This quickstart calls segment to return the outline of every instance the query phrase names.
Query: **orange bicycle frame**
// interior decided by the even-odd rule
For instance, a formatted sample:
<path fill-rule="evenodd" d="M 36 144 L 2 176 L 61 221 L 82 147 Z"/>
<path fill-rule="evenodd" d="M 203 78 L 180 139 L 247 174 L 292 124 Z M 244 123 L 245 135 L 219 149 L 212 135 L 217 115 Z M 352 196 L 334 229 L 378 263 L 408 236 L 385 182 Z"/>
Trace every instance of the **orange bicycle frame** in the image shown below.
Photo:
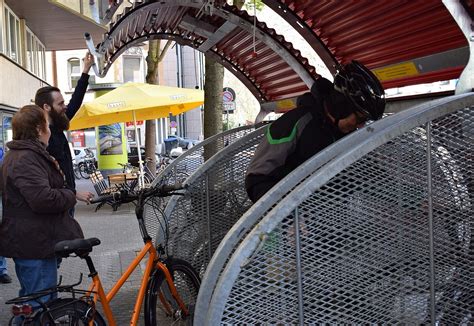
<path fill-rule="evenodd" d="M 117 326 L 110 305 L 111 301 L 139 264 L 148 252 L 149 254 L 148 260 L 136 300 L 130 323 L 131 326 L 137 326 L 140 312 L 147 288 L 149 278 L 154 268 L 161 270 L 164 273 L 165 279 L 169 286 L 172 295 L 186 316 L 189 313 L 184 303 L 179 295 L 175 286 L 171 275 L 167 267 L 161 262 L 157 260 L 158 254 L 151 241 L 147 241 L 140 252 L 130 264 L 111 290 L 106 295 L 101 282 L 98 273 L 92 277 L 92 283 L 87 294 L 90 295 L 94 292 L 94 302 L 100 301 L 103 308 L 104 314 L 110 326 Z M 165 300 L 161 292 L 160 299 L 168 313 L 171 314 L 172 310 L 169 304 Z M 93 321 L 88 325 L 92 326 Z"/>

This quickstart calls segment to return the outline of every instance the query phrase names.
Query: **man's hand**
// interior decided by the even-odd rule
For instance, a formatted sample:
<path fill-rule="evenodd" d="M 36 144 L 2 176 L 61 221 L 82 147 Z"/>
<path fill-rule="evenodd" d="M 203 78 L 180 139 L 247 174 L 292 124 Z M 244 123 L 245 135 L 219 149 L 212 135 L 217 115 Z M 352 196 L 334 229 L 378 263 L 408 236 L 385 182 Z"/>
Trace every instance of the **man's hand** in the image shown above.
<path fill-rule="evenodd" d="M 91 53 L 89 52 L 88 51 L 83 59 L 83 73 L 88 74 L 90 69 L 94 63 L 94 59 Z"/>
<path fill-rule="evenodd" d="M 94 194 L 90 192 L 86 191 L 84 192 L 76 192 L 76 199 L 84 202 L 89 203 L 89 202 L 93 197 L 94 199 Z"/>

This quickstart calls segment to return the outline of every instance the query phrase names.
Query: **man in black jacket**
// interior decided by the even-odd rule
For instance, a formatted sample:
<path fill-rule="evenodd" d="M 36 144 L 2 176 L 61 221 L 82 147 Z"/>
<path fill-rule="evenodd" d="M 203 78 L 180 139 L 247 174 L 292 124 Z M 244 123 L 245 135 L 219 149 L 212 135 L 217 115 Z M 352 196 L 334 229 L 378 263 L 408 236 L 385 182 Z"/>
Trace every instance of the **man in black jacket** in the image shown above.
<path fill-rule="evenodd" d="M 259 145 L 247 170 L 245 183 L 247 192 L 250 199 L 255 202 L 277 183 L 306 160 L 349 133 L 364 125 L 367 119 L 376 120 L 381 118 L 385 108 L 384 91 L 376 77 L 366 68 L 355 60 L 340 69 L 335 77 L 334 84 L 328 80 L 319 76 L 311 88 L 311 92 L 306 93 L 299 97 L 297 103 L 297 108 L 286 113 L 268 126 L 265 136 Z"/>
<path fill-rule="evenodd" d="M 69 129 L 69 122 L 74 116 L 82 104 L 83 99 L 88 86 L 89 71 L 94 63 L 92 55 L 88 52 L 83 60 L 83 71 L 68 105 L 66 106 L 62 95 L 59 89 L 55 87 L 49 86 L 41 88 L 36 92 L 35 99 L 35 104 L 39 106 L 49 113 L 51 134 L 47 150 L 58 162 L 65 176 L 67 186 L 76 193 L 76 199 L 82 201 L 87 202 L 95 196 L 89 191 L 81 192 L 76 192 L 75 181 L 73 170 L 72 158 L 68 142 L 64 132 Z"/>

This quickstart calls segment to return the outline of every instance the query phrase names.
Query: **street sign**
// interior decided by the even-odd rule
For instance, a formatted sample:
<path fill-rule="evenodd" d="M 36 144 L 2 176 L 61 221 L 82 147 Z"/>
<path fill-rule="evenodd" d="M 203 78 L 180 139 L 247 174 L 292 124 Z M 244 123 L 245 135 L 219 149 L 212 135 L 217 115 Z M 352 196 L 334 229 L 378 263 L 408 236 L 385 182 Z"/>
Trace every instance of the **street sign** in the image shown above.
<path fill-rule="evenodd" d="M 223 112 L 226 113 L 233 113 L 235 109 L 236 105 L 236 103 L 234 102 L 223 102 Z"/>
<path fill-rule="evenodd" d="M 225 87 L 223 90 L 223 113 L 233 113 L 236 107 L 235 102 L 236 95 L 234 90 L 233 89 L 229 87 Z"/>
<path fill-rule="evenodd" d="M 223 102 L 225 103 L 230 102 L 234 102 L 236 97 L 236 93 L 235 92 L 232 88 L 229 87 L 225 87 L 223 90 Z"/>

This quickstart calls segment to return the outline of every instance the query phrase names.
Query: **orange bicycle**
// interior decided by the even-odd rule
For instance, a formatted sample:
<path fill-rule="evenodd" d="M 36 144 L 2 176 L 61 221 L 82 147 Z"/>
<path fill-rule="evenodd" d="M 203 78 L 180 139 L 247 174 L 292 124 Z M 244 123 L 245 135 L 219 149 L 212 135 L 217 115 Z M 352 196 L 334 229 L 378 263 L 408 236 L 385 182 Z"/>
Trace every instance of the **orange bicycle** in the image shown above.
<path fill-rule="evenodd" d="M 69 286 L 61 286 L 7 301 L 14 305 L 12 311 L 17 316 L 22 314 L 24 319 L 22 325 L 56 325 L 106 325 L 104 318 L 96 309 L 96 304 L 100 303 L 109 326 L 116 325 L 110 303 L 120 289 L 143 259 L 148 254 L 147 262 L 131 318 L 130 325 L 137 325 L 142 304 L 145 303 L 144 312 L 145 325 L 155 326 L 157 322 L 157 310 L 160 302 L 167 316 L 173 318 L 175 322 L 192 322 L 194 307 L 200 284 L 200 279 L 197 273 L 190 264 L 182 260 L 167 256 L 164 246 L 159 245 L 156 249 L 146 228 L 143 214 L 145 204 L 154 209 L 160 210 L 159 203 L 155 201 L 156 198 L 178 194 L 174 192 L 183 188 L 179 185 L 169 186 L 165 185 L 141 190 L 133 193 L 129 193 L 125 191 L 97 198 L 94 202 L 102 204 L 112 199 L 121 203 L 135 202 L 137 219 L 145 245 L 123 274 L 106 295 L 99 276 L 89 255 L 92 251 L 93 247 L 101 243 L 97 238 L 62 241 L 56 244 L 55 249 L 56 255 L 63 258 L 75 255 L 86 261 L 92 280 L 92 284 L 88 290 L 81 290 L 75 289 L 76 284 Z M 55 292 L 72 292 L 72 298 L 66 298 L 56 299 L 44 304 L 37 300 L 43 296 Z M 41 309 L 33 312 L 30 306 L 21 302 L 36 300 L 42 305 Z M 167 227 L 165 223 L 160 227 Z"/>

